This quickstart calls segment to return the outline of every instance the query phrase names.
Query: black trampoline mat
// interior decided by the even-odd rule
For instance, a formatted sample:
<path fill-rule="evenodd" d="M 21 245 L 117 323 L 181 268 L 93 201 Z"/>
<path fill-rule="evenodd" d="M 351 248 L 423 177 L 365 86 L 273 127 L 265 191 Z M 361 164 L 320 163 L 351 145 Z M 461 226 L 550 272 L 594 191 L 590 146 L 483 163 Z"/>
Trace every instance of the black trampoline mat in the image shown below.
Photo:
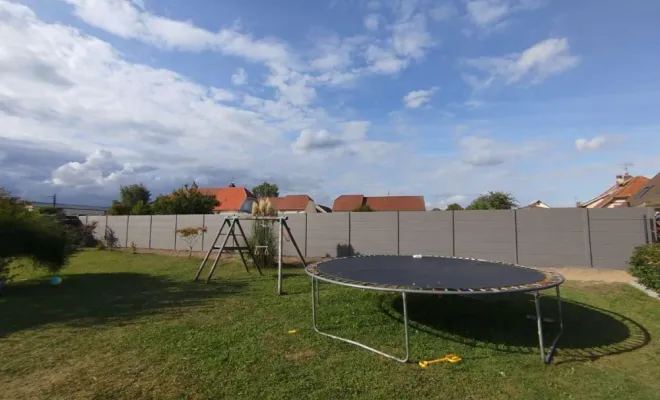
<path fill-rule="evenodd" d="M 331 260 L 322 262 L 317 265 L 318 272 L 329 279 L 337 278 L 359 284 L 413 287 L 417 289 L 481 289 L 528 285 L 546 280 L 546 276 L 543 272 L 532 269 L 511 264 L 476 260 L 445 257 L 429 257 L 415 258 L 411 256 L 357 256 Z"/>

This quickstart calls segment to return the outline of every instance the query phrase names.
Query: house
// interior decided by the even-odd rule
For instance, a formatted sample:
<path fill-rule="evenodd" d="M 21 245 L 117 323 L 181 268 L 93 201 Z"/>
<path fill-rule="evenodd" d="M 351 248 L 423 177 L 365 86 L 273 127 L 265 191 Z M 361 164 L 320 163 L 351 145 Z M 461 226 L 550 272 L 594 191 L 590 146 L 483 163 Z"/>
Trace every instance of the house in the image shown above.
<path fill-rule="evenodd" d="M 282 197 L 269 197 L 268 199 L 274 207 L 278 209 L 280 213 L 317 213 L 317 207 L 313 199 L 312 199 L 307 195 L 287 195 Z"/>
<path fill-rule="evenodd" d="M 257 201 L 256 197 L 247 189 L 244 187 L 236 187 L 232 182 L 228 187 L 214 188 L 199 188 L 199 191 L 207 195 L 214 195 L 220 204 L 213 209 L 214 213 L 252 213 L 252 204 Z"/>
<path fill-rule="evenodd" d="M 658 173 L 642 187 L 639 191 L 629 198 L 627 202 L 629 207 L 660 207 L 660 173 Z"/>
<path fill-rule="evenodd" d="M 633 176 L 627 173 L 623 175 L 617 175 L 615 183 L 604 192 L 595 198 L 583 203 L 578 203 L 578 207 L 583 208 L 605 208 L 628 207 L 627 202 L 648 184 L 650 180 L 646 177 L 642 176 Z"/>
<path fill-rule="evenodd" d="M 426 211 L 425 201 L 423 196 L 377 196 L 351 195 L 341 195 L 333 202 L 332 212 L 350 212 L 362 206 L 367 206 L 374 211 Z"/>
<path fill-rule="evenodd" d="M 551 207 L 549 206 L 541 201 L 542 200 L 537 200 L 523 207 L 519 207 L 522 209 L 529 208 L 537 208 L 548 209 Z"/>

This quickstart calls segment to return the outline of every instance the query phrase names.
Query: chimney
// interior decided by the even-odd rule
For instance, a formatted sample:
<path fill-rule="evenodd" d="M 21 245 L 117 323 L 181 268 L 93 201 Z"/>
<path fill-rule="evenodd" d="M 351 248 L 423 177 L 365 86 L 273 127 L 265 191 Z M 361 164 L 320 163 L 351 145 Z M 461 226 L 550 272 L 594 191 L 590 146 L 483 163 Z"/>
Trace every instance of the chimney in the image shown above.
<path fill-rule="evenodd" d="M 623 175 L 616 175 L 616 183 L 617 185 L 622 186 L 625 181 L 625 180 Z"/>

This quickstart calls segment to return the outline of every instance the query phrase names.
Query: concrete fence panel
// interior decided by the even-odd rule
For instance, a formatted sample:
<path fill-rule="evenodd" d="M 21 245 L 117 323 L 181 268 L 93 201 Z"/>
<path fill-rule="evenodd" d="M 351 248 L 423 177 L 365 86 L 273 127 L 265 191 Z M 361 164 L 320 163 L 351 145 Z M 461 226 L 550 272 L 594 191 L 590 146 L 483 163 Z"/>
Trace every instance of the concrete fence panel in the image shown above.
<path fill-rule="evenodd" d="M 105 235 L 106 225 L 106 219 L 109 217 L 103 216 L 87 216 L 87 224 L 91 224 L 96 221 L 97 225 L 93 233 L 94 238 L 98 240 L 103 240 Z"/>
<path fill-rule="evenodd" d="M 521 209 L 516 211 L 518 250 L 518 263 L 525 265 L 543 267 L 556 267 L 560 266 L 575 267 L 592 267 L 589 255 L 589 243 L 587 209 L 568 208 L 566 209 Z"/>
<path fill-rule="evenodd" d="M 516 248 L 515 219 L 513 210 L 495 210 L 489 211 L 471 210 L 454 211 L 455 247 L 455 255 L 459 257 L 465 257 L 504 262 L 516 262 Z"/>
<path fill-rule="evenodd" d="M 151 249 L 174 250 L 175 248 L 176 215 L 152 215 L 151 245 Z"/>
<path fill-rule="evenodd" d="M 108 232 L 112 231 L 116 240 L 115 246 L 120 247 L 127 247 L 127 237 L 128 221 L 129 217 L 124 215 L 120 216 L 108 216 L 107 224 Z"/>
<path fill-rule="evenodd" d="M 349 225 L 350 213 L 334 213 L 322 214 L 307 214 L 307 232 L 306 245 L 308 257 L 334 257 L 350 255 L 351 251 L 350 246 L 350 238 Z M 302 239 L 296 237 L 297 242 Z"/>
<path fill-rule="evenodd" d="M 83 224 L 87 224 L 87 217 L 89 216 L 83 215 L 82 216 L 78 216 L 78 218 L 81 222 Z"/>
<path fill-rule="evenodd" d="M 224 221 L 225 217 L 221 215 L 204 215 L 204 225 L 207 229 L 203 236 L 202 245 L 203 246 L 202 251 L 207 252 L 212 245 L 213 241 Z M 217 246 L 221 245 L 225 235 L 228 231 L 228 226 L 225 226 L 223 230 L 223 234 L 218 240 Z"/>
<path fill-rule="evenodd" d="M 406 255 L 422 254 L 426 255 L 453 256 L 453 212 L 449 211 L 438 211 L 434 212 L 418 211 L 407 211 L 405 212 L 399 212 L 399 254 Z"/>
<path fill-rule="evenodd" d="M 307 214 L 302 213 L 300 214 L 294 214 L 288 215 L 287 225 L 290 229 L 291 233 L 304 257 L 305 256 L 306 250 L 305 240 L 307 235 Z M 283 256 L 297 256 L 297 253 L 293 244 L 288 235 L 285 227 L 283 227 Z M 279 224 L 276 223 L 274 228 L 279 229 Z M 276 238 L 279 233 L 280 232 L 276 232 Z"/>
<path fill-rule="evenodd" d="M 200 214 L 193 214 L 189 215 L 177 215 L 176 228 L 177 229 L 204 227 L 204 215 Z M 188 243 L 181 235 L 177 234 L 176 241 L 176 251 L 182 251 L 180 250 L 189 251 L 190 249 Z M 202 251 L 202 247 L 203 235 L 200 233 L 193 242 L 193 251 Z"/>
<path fill-rule="evenodd" d="M 647 234 L 644 228 L 646 219 L 647 210 L 643 208 L 623 208 L 621 209 L 589 209 L 589 217 L 592 259 L 594 267 L 608 269 L 627 269 L 629 260 L 635 246 L 647 244 Z"/>
<path fill-rule="evenodd" d="M 365 255 L 375 255 L 379 254 L 388 255 L 396 255 L 398 252 L 398 212 L 350 212 L 350 243 L 355 253 Z"/>
<path fill-rule="evenodd" d="M 127 242 L 129 247 L 134 242 L 137 248 L 150 248 L 151 224 L 152 215 L 135 215 L 129 217 L 128 224 L 128 235 Z"/>

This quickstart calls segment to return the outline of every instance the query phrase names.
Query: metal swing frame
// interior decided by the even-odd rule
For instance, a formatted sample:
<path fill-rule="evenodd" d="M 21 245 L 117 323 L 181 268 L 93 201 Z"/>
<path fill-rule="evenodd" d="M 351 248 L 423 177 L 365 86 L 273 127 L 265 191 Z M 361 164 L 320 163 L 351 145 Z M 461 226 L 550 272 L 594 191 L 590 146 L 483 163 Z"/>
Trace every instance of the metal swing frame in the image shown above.
<path fill-rule="evenodd" d="M 230 251 L 238 251 L 243 264 L 247 272 L 249 272 L 249 267 L 243 252 L 247 253 L 254 263 L 260 275 L 263 275 L 262 269 L 255 256 L 255 250 L 266 246 L 255 246 L 255 249 L 252 248 L 241 224 L 241 220 L 262 221 L 273 221 L 278 223 L 278 269 L 277 292 L 278 296 L 282 294 L 282 256 L 284 228 L 297 253 L 299 259 L 305 268 L 306 262 L 302 253 L 287 223 L 288 217 L 286 216 L 265 217 L 232 215 L 225 217 L 222 224 L 198 269 L 194 281 L 198 280 L 207 262 L 214 251 L 218 251 L 216 255 L 205 282 L 209 283 L 214 273 L 223 252 Z M 230 227 L 221 245 L 217 246 L 219 240 L 225 226 Z M 245 246 L 240 246 L 238 238 L 236 234 L 236 228 L 238 228 L 240 237 L 244 240 Z M 232 246 L 226 246 L 231 235 L 235 244 Z"/>

